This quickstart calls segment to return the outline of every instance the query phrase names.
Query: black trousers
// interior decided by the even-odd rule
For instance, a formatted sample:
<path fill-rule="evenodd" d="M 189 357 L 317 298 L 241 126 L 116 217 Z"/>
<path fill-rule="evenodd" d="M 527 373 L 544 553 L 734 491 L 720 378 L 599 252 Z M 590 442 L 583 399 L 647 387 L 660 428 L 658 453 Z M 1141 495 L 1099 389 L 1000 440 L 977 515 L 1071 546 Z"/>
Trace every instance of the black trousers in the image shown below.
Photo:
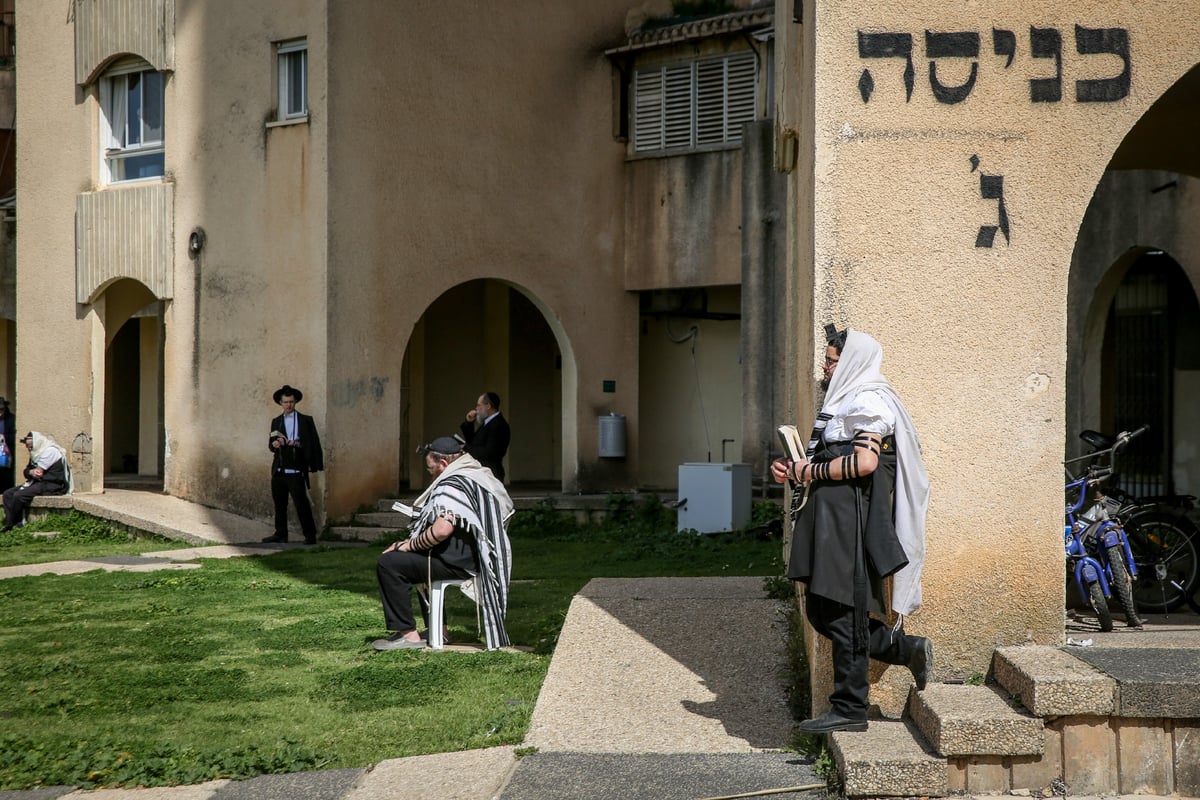
<path fill-rule="evenodd" d="M 907 664 L 914 651 L 914 637 L 904 634 L 902 630 L 893 632 L 891 627 L 872 617 L 869 621 L 868 653 L 853 653 L 853 633 L 854 611 L 853 607 L 817 595 L 805 594 L 806 615 L 816 632 L 832 641 L 834 689 L 829 698 L 833 711 L 849 719 L 867 720 L 869 685 L 869 659 L 896 665 Z"/>
<path fill-rule="evenodd" d="M 426 554 L 400 551 L 390 551 L 381 555 L 377 563 L 377 575 L 387 630 L 402 633 L 417 630 L 412 608 L 412 590 L 414 585 L 424 584 L 430 581 L 467 578 L 471 575 L 465 570 L 449 565 L 437 558 L 429 558 Z M 429 607 L 422 596 L 420 601 L 422 616 L 429 626 Z"/>
<path fill-rule="evenodd" d="M 59 483 L 49 483 L 39 480 L 34 480 L 26 486 L 8 488 L 3 493 L 3 503 L 5 515 L 4 529 L 9 529 L 23 522 L 26 510 L 31 505 L 33 497 L 41 495 L 60 495 L 66 493 L 66 486 Z"/>
<path fill-rule="evenodd" d="M 284 537 L 288 535 L 287 501 L 290 496 L 296 508 L 303 535 L 306 540 L 315 541 L 317 536 L 308 490 L 307 476 L 301 473 L 291 473 L 275 472 L 272 476 L 271 489 L 275 512 L 274 528 L 276 534 Z"/>

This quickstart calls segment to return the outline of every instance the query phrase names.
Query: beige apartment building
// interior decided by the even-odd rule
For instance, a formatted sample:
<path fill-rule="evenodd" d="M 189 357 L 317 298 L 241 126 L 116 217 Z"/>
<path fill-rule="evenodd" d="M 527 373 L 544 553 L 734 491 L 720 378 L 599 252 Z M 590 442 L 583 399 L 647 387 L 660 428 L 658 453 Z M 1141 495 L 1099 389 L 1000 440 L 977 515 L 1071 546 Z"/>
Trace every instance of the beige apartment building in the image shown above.
<path fill-rule="evenodd" d="M 319 515 L 339 520 L 377 497 L 422 483 L 415 445 L 454 430 L 481 390 L 497 390 L 514 431 L 508 478 L 573 491 L 672 487 L 681 462 L 746 461 L 761 475 L 778 422 L 811 423 L 822 325 L 829 321 L 874 333 L 921 432 L 933 487 L 924 609 L 909 630 L 934 636 L 945 675 L 979 671 L 996 643 L 1062 640 L 1061 465 L 1082 429 L 1152 426 L 1129 478 L 1142 493 L 1200 490 L 1200 310 L 1200 159 L 1196 146 L 1200 3 L 1133 2 L 835 3 L 807 0 L 698 4 L 627 0 L 481 2 L 282 0 L 75 0 L 67 5 L 21 2 L 17 94 L 19 235 L 15 287 L 15 386 L 19 423 L 70 443 L 80 492 L 138 473 L 179 497 L 257 517 L 269 514 L 267 431 L 276 387 L 300 386 L 327 448 L 327 471 L 313 483 Z M 886 709 L 899 704 L 884 681 L 878 695 Z"/>

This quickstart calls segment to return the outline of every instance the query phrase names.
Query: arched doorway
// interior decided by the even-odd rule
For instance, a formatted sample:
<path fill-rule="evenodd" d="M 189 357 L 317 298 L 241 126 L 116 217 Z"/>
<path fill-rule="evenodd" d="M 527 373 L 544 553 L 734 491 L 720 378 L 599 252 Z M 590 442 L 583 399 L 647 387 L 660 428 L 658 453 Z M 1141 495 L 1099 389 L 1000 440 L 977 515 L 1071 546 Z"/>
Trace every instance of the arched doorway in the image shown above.
<path fill-rule="evenodd" d="M 416 447 L 439 436 L 456 433 L 481 392 L 494 391 L 501 396 L 501 411 L 512 426 L 513 436 L 506 462 L 506 481 L 514 490 L 559 491 L 563 481 L 565 453 L 574 453 L 574 363 L 560 327 L 552 325 L 552 317 L 525 290 L 501 281 L 481 279 L 457 285 L 433 301 L 421 316 L 409 340 L 402 367 L 402 393 L 399 458 L 401 490 L 419 486 L 424 482 L 423 463 L 415 454 Z"/>
<path fill-rule="evenodd" d="M 1150 424 L 1150 430 L 1132 444 L 1123 457 L 1123 479 L 1136 495 L 1200 492 L 1200 406 L 1191 399 L 1200 388 L 1200 310 L 1195 289 L 1200 283 L 1200 159 L 1188 132 L 1200 119 L 1200 66 L 1191 69 L 1150 107 L 1118 147 L 1093 196 L 1077 236 L 1068 288 L 1068 341 L 1066 401 L 1066 455 L 1084 452 L 1077 433 L 1086 427 L 1112 432 Z"/>
<path fill-rule="evenodd" d="M 106 338 L 104 366 L 104 430 L 102 454 L 103 462 L 94 466 L 103 470 L 105 487 L 161 491 L 163 484 L 164 439 L 163 408 L 163 305 L 140 282 L 122 278 L 106 288 L 103 295 Z"/>
<path fill-rule="evenodd" d="M 1162 250 L 1142 252 L 1124 274 L 1109 305 L 1101 354 L 1100 427 L 1108 431 L 1130 430 L 1149 424 L 1148 431 L 1130 444 L 1123 457 L 1122 479 L 1126 490 L 1143 497 L 1175 493 L 1181 480 L 1186 483 L 1194 458 L 1189 448 L 1176 445 L 1196 425 L 1196 404 L 1190 400 L 1200 360 L 1200 310 L 1194 290 L 1178 263 Z"/>

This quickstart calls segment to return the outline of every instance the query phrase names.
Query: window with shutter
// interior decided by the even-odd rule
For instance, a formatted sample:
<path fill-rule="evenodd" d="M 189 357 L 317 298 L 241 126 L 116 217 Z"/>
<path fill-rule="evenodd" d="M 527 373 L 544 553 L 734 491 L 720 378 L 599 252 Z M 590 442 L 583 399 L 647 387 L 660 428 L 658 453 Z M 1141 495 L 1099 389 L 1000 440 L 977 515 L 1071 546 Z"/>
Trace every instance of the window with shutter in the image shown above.
<path fill-rule="evenodd" d="M 634 152 L 662 150 L 663 146 L 663 75 L 661 70 L 640 70 L 635 73 L 634 86 L 635 99 L 633 104 L 634 124 Z"/>
<path fill-rule="evenodd" d="M 741 142 L 741 124 L 755 119 L 757 111 L 757 64 L 753 52 L 742 52 L 724 56 L 635 70 L 632 87 L 633 149 L 634 153 L 650 153 L 722 146 Z"/>

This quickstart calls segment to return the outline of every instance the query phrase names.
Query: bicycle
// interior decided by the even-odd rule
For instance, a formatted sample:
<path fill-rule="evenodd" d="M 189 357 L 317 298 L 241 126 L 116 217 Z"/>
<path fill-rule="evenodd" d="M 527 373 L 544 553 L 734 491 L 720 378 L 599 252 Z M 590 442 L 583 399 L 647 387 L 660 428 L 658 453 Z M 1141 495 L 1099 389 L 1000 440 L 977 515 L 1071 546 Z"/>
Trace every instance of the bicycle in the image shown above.
<path fill-rule="evenodd" d="M 1169 495 L 1149 497 L 1136 497 L 1115 486 L 1107 489 L 1107 495 L 1120 503 L 1113 515 L 1123 526 L 1132 552 L 1137 573 L 1134 585 L 1134 599 L 1138 609 L 1150 613 L 1171 611 L 1187 603 L 1195 610 L 1200 611 L 1194 598 L 1200 585 L 1200 531 L 1190 517 L 1197 499 L 1190 495 Z M 1101 455 L 1116 443 L 1115 437 L 1085 429 L 1079 436 L 1095 450 L 1089 456 Z"/>
<path fill-rule="evenodd" d="M 1145 431 L 1147 425 L 1137 430 L 1119 434 L 1109 447 L 1063 462 L 1067 480 L 1064 489 L 1067 499 L 1064 517 L 1064 541 L 1068 567 L 1074 575 L 1081 596 L 1087 600 L 1097 615 L 1101 631 L 1110 631 L 1114 628 L 1109 603 L 1114 587 L 1129 627 L 1143 627 L 1133 597 L 1133 580 L 1139 572 L 1125 531 L 1116 515 L 1121 506 L 1120 501 L 1103 493 L 1100 488 L 1114 473 L 1112 462 L 1114 456 L 1131 440 Z M 1085 471 L 1081 476 L 1073 476 L 1067 465 L 1084 460 L 1090 461 Z M 1089 489 L 1096 489 L 1092 502 L 1088 504 Z M 1098 463 L 1106 454 L 1109 458 L 1107 464 Z"/>

